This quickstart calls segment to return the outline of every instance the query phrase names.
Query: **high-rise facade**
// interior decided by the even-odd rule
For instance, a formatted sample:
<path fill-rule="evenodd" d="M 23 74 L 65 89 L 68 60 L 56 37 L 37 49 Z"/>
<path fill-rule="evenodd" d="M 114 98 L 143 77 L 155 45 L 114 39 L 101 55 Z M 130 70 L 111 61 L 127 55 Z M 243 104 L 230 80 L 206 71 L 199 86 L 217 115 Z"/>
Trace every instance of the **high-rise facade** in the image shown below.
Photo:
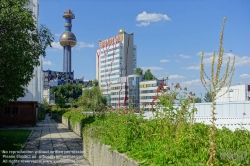
<path fill-rule="evenodd" d="M 29 83 L 27 87 L 25 87 L 26 91 L 25 92 L 25 96 L 23 97 L 18 98 L 17 101 L 37 101 L 38 103 L 42 103 L 43 101 L 43 93 L 42 95 L 43 89 L 43 78 L 42 59 L 42 54 L 39 58 L 40 64 L 39 66 L 34 67 L 33 77 L 31 81 Z M 30 0 L 30 5 L 29 3 L 26 7 L 32 11 L 34 15 L 34 18 L 38 27 L 39 9 L 39 0 Z"/>
<path fill-rule="evenodd" d="M 107 97 L 108 101 L 108 104 L 110 104 L 110 88 L 112 84 L 120 83 L 119 82 L 119 78 L 122 77 L 126 77 L 126 79 L 128 75 L 134 74 L 137 65 L 136 62 L 136 47 L 134 44 L 134 35 L 133 33 L 129 34 L 124 31 L 125 30 L 120 30 L 118 35 L 108 39 L 99 41 L 99 48 L 96 52 L 96 78 L 99 82 L 99 85 L 103 91 L 103 94 Z M 128 81 L 127 78 L 124 84 L 127 88 Z M 128 89 L 125 89 L 126 93 L 128 93 Z"/>

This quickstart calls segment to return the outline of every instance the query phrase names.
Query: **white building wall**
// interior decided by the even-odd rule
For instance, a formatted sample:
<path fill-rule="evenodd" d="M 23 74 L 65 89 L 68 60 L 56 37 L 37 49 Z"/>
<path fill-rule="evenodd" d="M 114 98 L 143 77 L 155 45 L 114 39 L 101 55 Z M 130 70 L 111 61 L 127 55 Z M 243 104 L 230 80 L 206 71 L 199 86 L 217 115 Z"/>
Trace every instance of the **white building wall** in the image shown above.
<path fill-rule="evenodd" d="M 228 87 L 226 87 L 222 88 L 220 92 L 219 92 L 217 96 L 219 97 L 219 98 L 215 101 L 218 102 L 224 102 L 241 101 L 248 101 L 248 85 L 244 84 L 240 85 L 237 85 L 229 87 L 229 90 L 226 94 L 225 92 L 227 91 Z M 222 96 L 220 97 L 218 96 Z"/>
<path fill-rule="evenodd" d="M 42 58 L 42 54 L 39 59 L 40 63 L 40 65 L 34 68 L 33 77 L 28 86 L 26 87 L 25 96 L 23 97 L 18 98 L 18 101 L 37 101 L 40 103 L 42 103 L 42 99 L 43 99 L 42 95 L 43 91 L 43 81 Z M 31 3 L 28 5 L 27 6 L 29 9 L 33 11 L 37 24 L 38 27 L 39 8 L 39 0 L 30 0 Z"/>
<path fill-rule="evenodd" d="M 141 110 L 142 108 L 146 111 L 149 111 L 152 107 L 152 105 L 151 105 L 154 98 L 155 96 L 156 98 L 157 93 L 156 91 L 160 83 L 158 82 L 161 80 L 151 80 L 149 81 L 144 81 L 140 82 L 140 106 Z M 156 108 L 156 106 L 159 101 L 158 99 L 156 100 L 155 100 L 153 104 L 153 108 Z M 142 91 L 148 91 L 146 90 L 151 91 L 153 91 L 153 93 L 151 92 L 146 93 L 142 93 Z M 166 89 L 166 82 L 164 82 L 164 89 Z M 158 95 L 160 94 L 159 92 Z"/>

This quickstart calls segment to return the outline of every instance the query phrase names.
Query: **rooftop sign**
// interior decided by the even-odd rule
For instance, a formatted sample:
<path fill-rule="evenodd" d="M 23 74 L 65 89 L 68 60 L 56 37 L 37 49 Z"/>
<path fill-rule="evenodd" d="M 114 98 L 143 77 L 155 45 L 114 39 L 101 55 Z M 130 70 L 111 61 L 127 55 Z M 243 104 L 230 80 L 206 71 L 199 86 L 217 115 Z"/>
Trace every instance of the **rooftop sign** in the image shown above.
<path fill-rule="evenodd" d="M 99 48 L 101 48 L 114 44 L 116 44 L 122 41 L 123 39 L 123 35 L 122 34 L 117 36 L 116 36 L 103 41 L 100 41 L 99 44 Z"/>

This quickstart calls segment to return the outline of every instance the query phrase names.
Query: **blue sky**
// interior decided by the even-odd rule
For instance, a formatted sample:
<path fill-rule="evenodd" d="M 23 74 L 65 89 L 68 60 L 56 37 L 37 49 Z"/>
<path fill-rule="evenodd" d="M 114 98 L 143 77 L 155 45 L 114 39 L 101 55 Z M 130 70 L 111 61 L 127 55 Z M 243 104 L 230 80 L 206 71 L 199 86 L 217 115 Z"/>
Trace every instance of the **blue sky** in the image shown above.
<path fill-rule="evenodd" d="M 49 69 L 58 71 L 62 71 L 62 57 L 63 53 L 62 48 L 59 43 L 59 37 L 64 31 L 64 19 L 62 18 L 63 12 L 67 9 L 72 9 L 76 17 L 73 21 L 72 31 L 77 37 L 78 43 L 74 48 L 72 52 L 72 69 L 74 69 L 76 78 L 95 79 L 95 69 L 96 49 L 98 49 L 98 39 L 105 39 L 117 35 L 118 31 L 122 29 L 129 33 L 134 32 L 134 42 L 137 46 L 137 67 L 141 67 L 145 70 L 149 68 L 159 78 L 169 76 L 169 83 L 179 83 L 197 94 L 203 93 L 204 96 L 205 91 L 200 82 L 199 67 L 200 59 L 199 52 L 205 51 L 205 61 L 207 72 L 211 70 L 211 53 L 214 51 L 218 52 L 220 35 L 222 26 L 223 17 L 227 17 L 227 22 L 225 28 L 224 45 L 226 57 L 236 55 L 235 72 L 233 79 L 232 85 L 250 83 L 250 0 L 235 1 L 221 0 L 220 1 L 210 0 L 179 0 L 159 1 L 139 0 L 135 1 L 129 0 L 108 0 L 104 1 L 98 0 L 40 0 L 40 8 L 39 23 L 47 26 L 55 36 L 55 41 L 52 48 L 47 48 L 47 55 L 44 60 L 43 69 L 45 70 Z"/>

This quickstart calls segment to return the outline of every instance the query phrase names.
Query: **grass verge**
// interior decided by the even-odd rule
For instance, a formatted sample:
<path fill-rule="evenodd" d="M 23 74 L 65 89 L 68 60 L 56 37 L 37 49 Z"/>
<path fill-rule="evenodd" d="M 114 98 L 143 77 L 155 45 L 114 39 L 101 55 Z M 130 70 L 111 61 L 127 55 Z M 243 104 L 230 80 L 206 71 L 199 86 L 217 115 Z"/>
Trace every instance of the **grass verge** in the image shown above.
<path fill-rule="evenodd" d="M 3 150 L 6 151 L 19 151 L 22 147 L 24 143 L 30 134 L 31 132 L 31 130 L 0 130 L 0 165 L 7 166 L 11 165 L 8 163 L 3 163 Z"/>

